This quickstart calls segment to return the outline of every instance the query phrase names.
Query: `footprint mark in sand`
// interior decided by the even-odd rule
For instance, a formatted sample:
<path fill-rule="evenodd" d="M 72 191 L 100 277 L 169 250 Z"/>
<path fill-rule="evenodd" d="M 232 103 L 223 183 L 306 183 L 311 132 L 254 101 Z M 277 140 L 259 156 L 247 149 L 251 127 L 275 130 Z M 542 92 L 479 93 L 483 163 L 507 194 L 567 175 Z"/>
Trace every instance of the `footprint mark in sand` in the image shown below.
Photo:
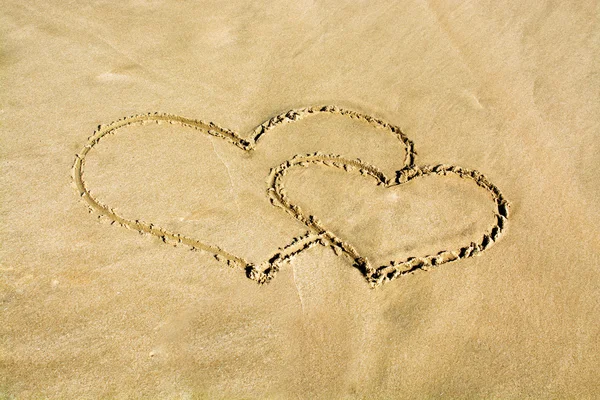
<path fill-rule="evenodd" d="M 479 172 L 449 165 L 425 166 L 415 166 L 415 153 L 413 143 L 399 128 L 380 119 L 358 112 L 333 106 L 319 106 L 291 110 L 276 116 L 259 125 L 245 138 L 235 132 L 209 122 L 167 114 L 152 113 L 127 117 L 105 126 L 99 126 L 83 148 L 75 157 L 73 168 L 73 178 L 78 194 L 92 212 L 97 213 L 99 218 L 106 218 L 127 228 L 135 230 L 142 234 L 149 234 L 160 238 L 166 243 L 187 245 L 191 250 L 211 253 L 217 260 L 245 271 L 247 277 L 260 283 L 266 283 L 273 279 L 281 266 L 305 250 L 317 244 L 328 245 L 350 258 L 372 286 L 377 286 L 384 282 L 417 270 L 476 255 L 487 249 L 499 238 L 508 217 L 508 203 L 497 188 Z M 375 167 L 358 160 L 348 160 L 339 155 L 311 154 L 304 156 L 297 155 L 272 170 L 267 194 L 272 204 L 283 208 L 293 216 L 304 223 L 309 229 L 304 235 L 292 239 L 290 243 L 259 264 L 252 263 L 213 244 L 208 244 L 199 239 L 186 236 L 138 219 L 133 220 L 122 217 L 111 207 L 103 203 L 91 194 L 84 180 L 84 170 L 86 155 L 107 135 L 113 134 L 128 126 L 155 123 L 168 123 L 196 129 L 206 134 L 223 139 L 244 151 L 251 151 L 255 149 L 261 136 L 280 125 L 300 120 L 309 116 L 323 113 L 336 114 L 363 121 L 379 129 L 383 129 L 396 137 L 405 147 L 404 165 L 393 182 Z M 350 170 L 356 170 L 375 179 L 376 183 L 389 187 L 402 184 L 418 177 L 434 174 L 442 175 L 453 174 L 476 183 L 480 187 L 488 191 L 496 206 L 496 224 L 492 226 L 479 243 L 473 243 L 455 250 L 444 250 L 435 255 L 423 257 L 412 257 L 400 262 L 392 261 L 387 265 L 373 269 L 366 257 L 361 256 L 351 245 L 323 227 L 313 215 L 307 215 L 287 198 L 282 180 L 288 169 L 308 166 L 318 164 Z"/>

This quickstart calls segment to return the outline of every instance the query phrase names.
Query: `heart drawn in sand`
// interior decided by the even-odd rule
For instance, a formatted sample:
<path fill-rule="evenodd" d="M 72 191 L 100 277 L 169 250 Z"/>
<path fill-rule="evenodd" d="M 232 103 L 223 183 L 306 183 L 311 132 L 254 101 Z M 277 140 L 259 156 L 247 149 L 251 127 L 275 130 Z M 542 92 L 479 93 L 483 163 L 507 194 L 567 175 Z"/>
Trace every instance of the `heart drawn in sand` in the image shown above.
<path fill-rule="evenodd" d="M 508 203 L 496 186 L 491 183 L 486 177 L 477 171 L 450 165 L 420 166 L 408 165 L 398 172 L 393 181 L 375 167 L 360 160 L 350 160 L 337 155 L 317 153 L 302 156 L 296 156 L 273 169 L 271 173 L 269 193 L 273 204 L 282 208 L 302 222 L 317 235 L 321 236 L 341 253 L 350 258 L 354 264 L 366 277 L 369 282 L 374 286 L 412 272 L 477 255 L 488 248 L 499 238 L 508 217 Z M 479 241 L 466 243 L 458 248 L 441 250 L 431 255 L 409 257 L 403 260 L 390 260 L 388 264 L 376 267 L 372 266 L 369 260 L 358 252 L 352 244 L 324 226 L 317 217 L 300 208 L 287 193 L 283 183 L 285 174 L 291 169 L 300 168 L 308 168 L 314 165 L 321 165 L 351 173 L 360 174 L 373 180 L 374 184 L 389 188 L 400 186 L 421 177 L 436 175 L 446 176 L 453 175 L 473 183 L 488 193 L 495 207 L 494 222 L 481 237 Z"/>
<path fill-rule="evenodd" d="M 133 230 L 161 238 L 166 243 L 186 245 L 193 251 L 203 251 L 213 254 L 216 259 L 243 270 L 249 278 L 260 283 L 270 282 L 282 265 L 303 251 L 317 244 L 330 246 L 350 258 L 356 267 L 362 271 L 369 283 L 373 286 L 417 270 L 476 255 L 488 248 L 497 240 L 505 226 L 508 215 L 508 203 L 497 188 L 479 172 L 446 165 L 415 167 L 415 153 L 413 144 L 399 128 L 375 117 L 334 106 L 318 106 L 291 110 L 276 116 L 261 124 L 244 138 L 236 132 L 220 127 L 213 123 L 166 114 L 154 113 L 123 118 L 106 126 L 100 126 L 75 158 L 73 169 L 73 179 L 78 193 L 89 209 L 112 222 Z M 216 245 L 206 243 L 200 239 L 186 236 L 138 219 L 133 220 L 122 217 L 112 208 L 91 194 L 84 179 L 85 156 L 107 135 L 111 135 L 128 126 L 164 122 L 194 128 L 201 132 L 227 141 L 243 151 L 249 152 L 255 149 L 261 136 L 279 126 L 311 116 L 324 113 L 335 114 L 363 121 L 378 129 L 383 129 L 399 140 L 405 149 L 404 164 L 393 182 L 375 167 L 358 160 L 346 159 L 339 155 L 326 155 L 318 153 L 294 157 L 271 170 L 267 197 L 273 205 L 281 207 L 308 227 L 308 232 L 300 237 L 292 238 L 289 244 L 273 253 L 266 261 L 256 264 L 230 253 Z M 352 245 L 325 228 L 315 216 L 306 214 L 287 197 L 282 178 L 290 168 L 306 167 L 315 164 L 321 164 L 350 171 L 355 170 L 375 179 L 375 183 L 389 187 L 402 184 L 421 176 L 435 174 L 442 175 L 453 174 L 473 182 L 480 187 L 488 191 L 496 207 L 496 222 L 482 237 L 478 243 L 471 243 L 454 250 L 443 250 L 436 254 L 423 257 L 413 257 L 376 268 L 372 267 L 367 257 L 360 255 Z"/>

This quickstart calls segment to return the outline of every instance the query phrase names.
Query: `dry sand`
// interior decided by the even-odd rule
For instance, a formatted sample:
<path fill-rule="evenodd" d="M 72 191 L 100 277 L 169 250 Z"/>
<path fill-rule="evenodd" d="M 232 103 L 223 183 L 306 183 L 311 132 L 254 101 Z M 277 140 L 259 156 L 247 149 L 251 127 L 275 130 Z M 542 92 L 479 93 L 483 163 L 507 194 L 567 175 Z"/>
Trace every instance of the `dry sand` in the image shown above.
<path fill-rule="evenodd" d="M 370 2 L 187 2 L 145 1 L 81 3 L 3 1 L 0 13 L 1 250 L 0 267 L 0 398 L 542 398 L 596 398 L 600 396 L 600 181 L 596 172 L 600 163 L 600 5 L 597 1 L 453 2 L 448 1 Z"/>

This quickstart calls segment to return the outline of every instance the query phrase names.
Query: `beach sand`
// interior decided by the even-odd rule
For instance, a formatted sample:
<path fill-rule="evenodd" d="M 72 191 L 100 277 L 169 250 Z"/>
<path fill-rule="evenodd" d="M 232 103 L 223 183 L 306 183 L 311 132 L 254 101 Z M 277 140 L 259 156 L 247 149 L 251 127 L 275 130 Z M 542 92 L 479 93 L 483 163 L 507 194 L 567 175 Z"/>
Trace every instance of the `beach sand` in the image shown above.
<path fill-rule="evenodd" d="M 397 2 L 243 2 L 135 0 L 118 2 L 4 1 L 0 13 L 0 399 L 75 398 L 158 398 L 162 399 L 299 398 L 385 399 L 390 398 L 597 398 L 600 394 L 600 180 L 596 172 L 600 163 L 600 8 L 597 1 L 454 2 L 437 0 Z"/>

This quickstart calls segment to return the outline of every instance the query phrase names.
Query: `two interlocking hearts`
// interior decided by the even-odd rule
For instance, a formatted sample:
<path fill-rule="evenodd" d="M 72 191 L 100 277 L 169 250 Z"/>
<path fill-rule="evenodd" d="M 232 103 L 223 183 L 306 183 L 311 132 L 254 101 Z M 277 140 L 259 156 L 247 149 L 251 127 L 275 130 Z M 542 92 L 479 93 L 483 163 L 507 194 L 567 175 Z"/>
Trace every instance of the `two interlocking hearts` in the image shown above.
<path fill-rule="evenodd" d="M 73 177 L 78 193 L 92 210 L 122 226 L 159 237 L 166 242 L 187 245 L 193 250 L 202 250 L 213 254 L 216 259 L 245 270 L 248 277 L 260 283 L 265 283 L 271 280 L 282 265 L 301 252 L 317 244 L 329 245 L 338 253 L 346 255 L 373 286 L 409 273 L 479 254 L 496 242 L 505 227 L 508 216 L 508 203 L 499 190 L 484 176 L 476 171 L 450 165 L 415 166 L 415 152 L 413 144 L 398 127 L 371 116 L 334 106 L 323 106 L 292 110 L 274 117 L 258 126 L 250 136 L 244 139 L 237 133 L 214 124 L 173 115 L 155 113 L 128 117 L 99 128 L 90 138 L 80 153 L 76 155 L 73 170 Z M 348 159 L 338 155 L 317 153 L 296 156 L 271 170 L 269 181 L 268 196 L 272 204 L 282 208 L 305 225 L 310 230 L 304 235 L 295 239 L 259 265 L 253 264 L 214 245 L 209 245 L 198 239 L 176 233 L 138 219 L 132 220 L 123 217 L 91 195 L 83 178 L 83 174 L 86 156 L 104 136 L 116 133 L 119 129 L 133 125 L 166 122 L 193 128 L 227 141 L 244 151 L 253 151 L 261 136 L 282 124 L 292 122 L 309 116 L 323 113 L 336 114 L 363 121 L 379 129 L 383 129 L 393 135 L 404 145 L 406 153 L 403 167 L 392 180 L 377 168 L 358 159 Z M 317 164 L 351 173 L 359 173 L 372 180 L 376 184 L 388 188 L 404 184 L 417 178 L 432 175 L 453 175 L 473 183 L 488 192 L 495 207 L 493 225 L 483 234 L 478 242 L 472 242 L 453 250 L 443 250 L 431 255 L 408 258 L 402 261 L 392 260 L 386 265 L 375 267 L 346 240 L 327 228 L 313 215 L 308 214 L 289 198 L 283 184 L 283 177 L 290 169 L 305 168 Z"/>

